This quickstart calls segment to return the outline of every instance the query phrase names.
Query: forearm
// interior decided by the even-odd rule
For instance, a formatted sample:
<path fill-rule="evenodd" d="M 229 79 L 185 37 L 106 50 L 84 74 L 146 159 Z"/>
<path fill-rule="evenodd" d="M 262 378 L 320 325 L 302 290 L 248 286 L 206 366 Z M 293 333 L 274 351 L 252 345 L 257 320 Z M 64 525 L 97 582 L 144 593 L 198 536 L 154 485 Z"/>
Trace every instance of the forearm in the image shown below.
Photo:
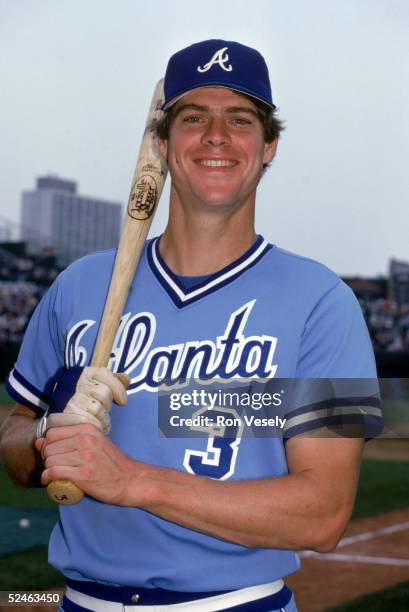
<path fill-rule="evenodd" d="M 155 468 L 146 473 L 145 484 L 138 482 L 135 487 L 129 486 L 129 506 L 138 501 L 132 498 L 132 489 L 140 491 L 141 486 L 145 487 L 146 499 L 142 504 L 145 509 L 165 519 L 208 534 L 249 547 L 327 550 L 333 548 L 338 538 L 340 504 L 339 499 L 317 483 L 309 472 L 288 475 L 273 479 L 233 482 L 223 482 L 181 473 L 174 470 Z"/>
<path fill-rule="evenodd" d="M 46 458 L 42 481 L 45 486 L 53 480 L 61 478 L 72 480 L 87 494 L 105 503 L 144 509 L 164 519 L 194 530 L 249 547 L 297 549 L 311 549 L 323 552 L 333 549 L 344 530 L 353 508 L 363 443 L 360 439 L 292 439 L 287 444 L 286 449 L 289 474 L 282 477 L 224 482 L 180 472 L 174 469 L 154 466 L 132 459 L 92 425 L 51 428 L 46 434 L 44 454 Z M 41 448 L 43 442 L 37 441 L 37 449 Z"/>
<path fill-rule="evenodd" d="M 40 455 L 35 448 L 34 444 L 36 437 L 37 420 L 32 416 L 28 416 L 29 411 L 23 407 L 18 406 L 10 416 L 5 421 L 0 431 L 0 452 L 7 471 L 11 479 L 19 486 L 40 486 L 40 480 L 42 468 L 42 460 Z"/>

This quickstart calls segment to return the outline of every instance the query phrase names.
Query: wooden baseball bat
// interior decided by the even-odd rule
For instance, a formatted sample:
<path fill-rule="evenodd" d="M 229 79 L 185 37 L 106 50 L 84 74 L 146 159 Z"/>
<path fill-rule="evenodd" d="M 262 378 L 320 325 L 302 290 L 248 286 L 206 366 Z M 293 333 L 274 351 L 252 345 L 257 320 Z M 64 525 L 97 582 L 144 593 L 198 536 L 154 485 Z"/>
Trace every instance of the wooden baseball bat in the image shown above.
<path fill-rule="evenodd" d="M 162 107 L 164 98 L 163 89 L 163 78 L 156 86 L 151 103 L 137 162 L 133 177 L 128 204 L 106 301 L 91 362 L 91 366 L 107 366 L 127 297 L 141 254 L 167 175 L 167 165 L 165 160 L 161 157 L 155 137 L 150 127 L 153 120 L 159 120 L 163 115 Z M 47 491 L 50 498 L 61 504 L 76 504 L 83 498 L 83 492 L 73 483 L 68 480 L 57 480 L 48 484 Z M 128 377 L 123 373 L 123 382 L 130 384 Z"/>

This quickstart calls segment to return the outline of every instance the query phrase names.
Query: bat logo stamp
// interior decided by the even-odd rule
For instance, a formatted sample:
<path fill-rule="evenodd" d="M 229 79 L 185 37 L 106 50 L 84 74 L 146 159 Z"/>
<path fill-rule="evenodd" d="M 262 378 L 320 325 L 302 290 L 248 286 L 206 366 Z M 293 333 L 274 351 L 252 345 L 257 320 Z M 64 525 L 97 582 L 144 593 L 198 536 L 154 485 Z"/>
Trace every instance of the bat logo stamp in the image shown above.
<path fill-rule="evenodd" d="M 158 190 L 156 181 L 151 175 L 145 174 L 140 177 L 133 187 L 130 195 L 128 207 L 128 213 L 133 219 L 142 221 L 149 219 L 152 215 L 154 213 L 158 198 Z"/>

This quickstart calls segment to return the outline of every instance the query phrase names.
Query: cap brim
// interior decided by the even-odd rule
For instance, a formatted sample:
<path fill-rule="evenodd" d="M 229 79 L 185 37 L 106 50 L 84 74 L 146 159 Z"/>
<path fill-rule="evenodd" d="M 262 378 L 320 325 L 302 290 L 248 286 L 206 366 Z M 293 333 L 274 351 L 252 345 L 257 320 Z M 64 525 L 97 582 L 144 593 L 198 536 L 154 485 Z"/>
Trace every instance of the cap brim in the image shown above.
<path fill-rule="evenodd" d="M 167 110 L 174 104 L 188 93 L 196 89 L 207 88 L 224 88 L 229 89 L 238 93 L 245 94 L 258 100 L 266 105 L 273 110 L 274 110 L 278 107 L 267 100 L 255 95 L 255 94 L 243 88 L 231 86 L 221 83 L 211 83 L 207 84 L 201 84 L 190 88 L 184 91 L 179 93 L 161 107 L 163 111 Z"/>

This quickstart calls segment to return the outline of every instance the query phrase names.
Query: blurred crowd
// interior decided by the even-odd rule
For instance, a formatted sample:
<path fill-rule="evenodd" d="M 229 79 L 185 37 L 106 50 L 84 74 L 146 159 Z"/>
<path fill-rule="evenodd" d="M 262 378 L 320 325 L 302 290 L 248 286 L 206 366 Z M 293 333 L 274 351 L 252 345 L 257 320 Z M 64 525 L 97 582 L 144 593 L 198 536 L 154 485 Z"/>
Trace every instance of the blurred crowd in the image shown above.
<path fill-rule="evenodd" d="M 0 344 L 17 344 L 21 342 L 26 327 L 32 312 L 44 293 L 59 273 L 53 257 L 42 256 L 34 258 L 24 257 L 17 257 L 0 249 Z M 399 351 L 409 351 L 409 304 L 398 305 L 389 299 L 379 298 L 365 298 L 359 297 L 359 299 L 375 350 L 392 352 Z"/>
<path fill-rule="evenodd" d="M 0 249 L 0 344 L 20 344 L 29 319 L 34 309 L 44 293 L 56 277 L 59 271 L 53 263 L 53 259 L 48 257 L 30 258 L 16 257 Z"/>
<path fill-rule="evenodd" d="M 42 295 L 41 288 L 33 283 L 22 281 L 4 281 L 0 280 L 0 344 L 11 343 L 20 343 L 29 318 Z"/>
<path fill-rule="evenodd" d="M 23 281 L 47 288 L 54 280 L 60 271 L 54 263 L 54 257 L 47 255 L 29 258 L 30 257 L 17 257 L 1 249 L 0 250 L 0 280 L 2 283 Z"/>
<path fill-rule="evenodd" d="M 409 304 L 404 304 L 398 305 L 390 299 L 363 299 L 359 299 L 370 334 L 375 351 L 409 351 Z"/>

